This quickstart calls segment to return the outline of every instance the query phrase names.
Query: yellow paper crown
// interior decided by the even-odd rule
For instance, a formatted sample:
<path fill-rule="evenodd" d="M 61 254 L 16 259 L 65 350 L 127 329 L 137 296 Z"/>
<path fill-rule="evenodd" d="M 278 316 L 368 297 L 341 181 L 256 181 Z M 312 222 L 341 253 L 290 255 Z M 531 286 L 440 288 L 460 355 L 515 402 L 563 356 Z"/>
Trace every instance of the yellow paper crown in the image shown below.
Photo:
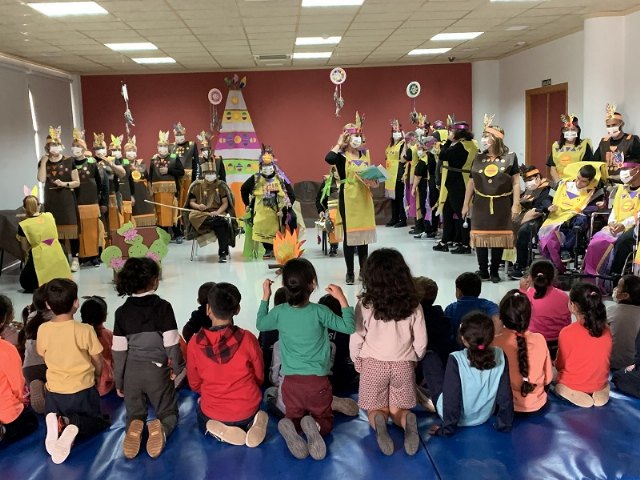
<path fill-rule="evenodd" d="M 111 134 L 111 141 L 110 148 L 116 149 L 120 149 L 122 145 L 123 137 L 124 139 L 123 135 L 122 135 L 116 137 L 115 135 Z"/>
<path fill-rule="evenodd" d="M 174 135 L 184 135 L 186 132 L 186 128 L 180 123 L 182 122 L 179 122 L 173 126 Z"/>
<path fill-rule="evenodd" d="M 136 136 L 134 135 L 131 137 L 129 137 L 127 142 L 124 147 L 126 151 L 127 150 L 137 150 L 136 140 Z"/>
<path fill-rule="evenodd" d="M 612 119 L 616 119 L 623 120 L 623 116 L 619 113 L 616 112 L 617 107 L 616 104 L 611 104 L 607 103 L 606 108 L 606 114 L 605 119 L 607 120 Z"/>
<path fill-rule="evenodd" d="M 169 131 L 163 132 L 161 129 L 159 132 L 158 142 L 159 146 L 160 144 L 164 144 L 168 145 L 169 143 Z"/>
<path fill-rule="evenodd" d="M 57 127 L 49 126 L 48 135 L 49 139 L 53 142 L 57 143 L 61 143 L 61 125 L 56 128 Z"/>
<path fill-rule="evenodd" d="M 106 144 L 104 140 L 104 133 L 96 134 L 95 132 L 93 133 L 94 139 L 94 147 L 106 147 Z"/>
<path fill-rule="evenodd" d="M 73 139 L 74 141 L 78 141 L 79 140 L 84 141 L 84 130 L 82 130 L 82 131 L 76 128 L 74 128 L 73 131 Z"/>
<path fill-rule="evenodd" d="M 361 131 L 364 123 L 364 114 L 360 115 L 358 111 L 356 111 L 355 122 L 356 127 Z"/>
<path fill-rule="evenodd" d="M 491 127 L 495 114 L 486 114 L 485 112 L 483 119 L 483 127 L 485 131 L 489 128 Z"/>
<path fill-rule="evenodd" d="M 574 114 L 566 115 L 567 114 L 562 114 L 561 116 L 561 120 L 563 123 L 564 128 L 568 128 L 574 126 L 574 122 L 575 116 Z"/>
<path fill-rule="evenodd" d="M 398 119 L 393 119 L 390 123 L 393 131 L 397 132 L 401 131 L 401 127 L 400 123 Z"/>
<path fill-rule="evenodd" d="M 197 135 L 197 138 L 199 142 L 200 142 L 202 147 L 207 147 L 209 146 L 209 142 L 210 136 L 206 131 L 202 130 L 200 134 Z"/>

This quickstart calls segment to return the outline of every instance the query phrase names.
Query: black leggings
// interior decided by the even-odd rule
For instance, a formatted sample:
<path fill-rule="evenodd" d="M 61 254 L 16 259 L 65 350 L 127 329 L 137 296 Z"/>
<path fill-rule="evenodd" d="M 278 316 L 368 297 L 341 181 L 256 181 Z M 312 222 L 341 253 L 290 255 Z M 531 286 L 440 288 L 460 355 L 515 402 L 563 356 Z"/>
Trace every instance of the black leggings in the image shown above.
<path fill-rule="evenodd" d="M 38 427 L 38 417 L 30 407 L 25 407 L 20 415 L 12 422 L 4 424 L 5 434 L 2 443 L 16 441 L 36 431 Z"/>
<path fill-rule="evenodd" d="M 502 258 L 504 249 L 502 248 L 496 248 L 476 247 L 476 251 L 479 268 L 480 272 L 485 273 L 489 273 L 492 275 L 497 275 Z M 489 267 L 489 250 L 491 250 L 491 263 Z"/>

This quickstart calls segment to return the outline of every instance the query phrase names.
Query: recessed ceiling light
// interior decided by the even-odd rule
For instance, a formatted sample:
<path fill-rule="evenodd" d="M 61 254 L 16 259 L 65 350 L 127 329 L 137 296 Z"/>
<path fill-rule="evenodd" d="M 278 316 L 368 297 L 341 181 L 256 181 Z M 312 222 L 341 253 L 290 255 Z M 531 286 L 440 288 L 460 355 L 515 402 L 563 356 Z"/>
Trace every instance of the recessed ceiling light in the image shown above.
<path fill-rule="evenodd" d="M 264 65 L 269 66 L 281 66 L 284 64 L 282 63 L 277 62 L 275 63 L 267 63 Z"/>
<path fill-rule="evenodd" d="M 169 57 L 150 57 L 146 58 L 132 58 L 133 61 L 139 64 L 171 64 L 177 62 L 173 58 Z"/>
<path fill-rule="evenodd" d="M 460 33 L 442 33 L 438 34 L 431 38 L 432 41 L 439 41 L 468 40 L 475 39 L 485 32 L 462 32 Z"/>
<path fill-rule="evenodd" d="M 292 56 L 293 59 L 317 59 L 330 58 L 333 52 L 295 52 Z"/>
<path fill-rule="evenodd" d="M 146 42 L 140 42 L 138 43 L 111 43 L 103 44 L 107 47 L 115 51 L 133 51 L 152 50 L 156 50 L 159 48 L 152 43 Z"/>
<path fill-rule="evenodd" d="M 351 6 L 359 6 L 363 4 L 364 0 L 302 0 L 302 7 L 328 7 Z"/>
<path fill-rule="evenodd" d="M 516 42 L 514 46 L 517 46 L 518 47 L 526 45 L 526 42 L 522 41 L 518 41 L 520 42 Z"/>
<path fill-rule="evenodd" d="M 524 30 L 528 28 L 528 26 L 521 25 L 519 26 L 511 26 L 507 28 L 506 27 L 506 31 L 520 31 Z"/>
<path fill-rule="evenodd" d="M 341 40 L 342 36 L 333 36 L 329 37 L 300 37 L 296 38 L 295 45 L 321 45 L 338 44 Z"/>
<path fill-rule="evenodd" d="M 421 55 L 440 54 L 448 52 L 452 48 L 427 48 L 425 49 L 416 49 L 412 50 L 407 54 L 410 55 Z"/>
<path fill-rule="evenodd" d="M 45 15 L 52 17 L 70 16 L 107 14 L 109 12 L 95 2 L 91 1 L 89 2 L 65 2 L 43 3 L 27 3 L 27 5 Z"/>

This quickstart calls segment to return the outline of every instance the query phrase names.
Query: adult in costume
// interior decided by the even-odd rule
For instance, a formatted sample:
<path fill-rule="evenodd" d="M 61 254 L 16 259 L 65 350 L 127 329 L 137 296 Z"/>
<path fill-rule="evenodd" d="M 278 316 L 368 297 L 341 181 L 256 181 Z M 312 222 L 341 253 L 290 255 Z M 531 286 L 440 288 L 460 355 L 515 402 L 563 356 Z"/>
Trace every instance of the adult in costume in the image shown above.
<path fill-rule="evenodd" d="M 593 160 L 598 161 L 606 162 L 609 168 L 610 175 L 617 174 L 622 164 L 631 161 L 640 161 L 640 140 L 637 135 L 627 134 L 622 130 L 625 124 L 624 119 L 622 114 L 616 111 L 616 105 L 611 104 L 607 104 L 605 120 L 607 132 L 607 136 L 602 138 L 597 149 L 594 153 Z"/>
<path fill-rule="evenodd" d="M 57 229 L 54 217 L 50 212 L 41 213 L 39 202 L 36 195 L 29 195 L 22 200 L 26 215 L 26 219 L 21 221 L 18 228 L 18 237 L 25 255 L 24 266 L 20 275 L 20 283 L 25 293 L 31 293 L 40 286 L 55 278 L 69 278 L 71 274 L 67 258 L 59 242 Z"/>
<path fill-rule="evenodd" d="M 552 180 L 556 184 L 561 180 L 572 180 L 570 175 L 568 179 L 564 174 L 564 171 L 567 166 L 580 161 L 590 161 L 593 156 L 592 148 L 590 139 L 581 139 L 581 128 L 578 122 L 578 118 L 573 115 L 562 115 L 561 119 L 563 123 L 559 140 L 554 143 L 546 165 L 549 167 Z"/>
<path fill-rule="evenodd" d="M 156 225 L 156 211 L 154 206 L 144 200 L 152 201 L 152 197 L 149 186 L 147 169 L 142 158 L 138 158 L 137 153 L 136 137 L 135 135 L 128 140 L 124 147 L 126 160 L 130 162 L 131 179 L 133 183 L 132 192 L 132 214 L 135 225 L 139 227 L 152 226 Z"/>
<path fill-rule="evenodd" d="M 403 180 L 405 165 L 401 160 L 404 154 L 405 144 L 404 138 L 399 121 L 396 119 L 391 122 L 391 138 L 388 146 L 385 151 L 385 167 L 389 174 L 389 178 L 385 181 L 385 196 L 391 200 L 392 206 L 392 215 L 390 221 L 385 225 L 388 227 L 395 227 L 399 228 L 407 225 L 407 219 L 404 204 L 404 187 Z"/>
<path fill-rule="evenodd" d="M 423 136 L 418 140 L 415 160 L 411 163 L 415 164 L 413 168 L 414 174 L 412 189 L 412 194 L 415 199 L 416 207 L 416 229 L 425 233 L 417 234 L 413 238 L 420 238 L 424 237 L 433 238 L 437 229 L 437 224 L 434 229 L 431 223 L 431 206 L 429 198 L 429 180 L 431 172 L 435 171 L 435 157 L 432 151 L 437 141 L 433 136 Z"/>
<path fill-rule="evenodd" d="M 293 189 L 278 172 L 275 165 L 275 160 L 270 147 L 263 147 L 263 151 L 259 161 L 259 173 L 248 178 L 241 187 L 241 195 L 246 208 L 251 210 L 252 234 L 252 241 L 261 242 L 265 249 L 264 259 L 269 259 L 273 257 L 273 245 L 277 231 L 282 231 L 289 226 L 292 230 L 296 228 L 288 222 L 293 214 L 292 207 L 295 197 Z"/>
<path fill-rule="evenodd" d="M 45 154 L 38 163 L 38 169 L 37 180 L 44 184 L 44 198 L 46 211 L 53 215 L 60 240 L 69 240 L 69 249 L 72 257 L 71 270 L 75 272 L 79 269 L 78 253 L 79 249 L 79 227 L 78 212 L 76 206 L 76 200 L 73 189 L 78 187 L 80 183 L 77 172 L 73 167 L 73 160 L 62 155 L 63 147 L 60 137 L 62 128 L 49 127 L 49 133 L 45 146 Z"/>
<path fill-rule="evenodd" d="M 565 173 L 574 173 L 574 180 L 561 180 L 557 187 L 552 204 L 548 209 L 549 214 L 538 232 L 540 253 L 551 261 L 561 273 L 566 270 L 562 261 L 563 255 L 568 256 L 570 252 L 574 250 L 579 232 L 585 231 L 588 226 L 588 219 L 587 214 L 597 210 L 596 202 L 602 200 L 603 192 L 597 188 L 600 180 L 602 163 L 590 162 L 581 162 L 568 167 Z"/>
<path fill-rule="evenodd" d="M 495 284 L 501 280 L 498 272 L 504 250 L 513 248 L 513 228 L 512 219 L 521 214 L 520 199 L 520 179 L 518 161 L 515 153 L 510 151 L 504 144 L 504 131 L 499 127 L 491 124 L 493 117 L 485 115 L 484 129 L 480 151 L 476 155 L 471 168 L 471 177 L 467 185 L 462 213 L 465 218 L 471 210 L 471 246 L 475 248 L 479 267 L 478 274 L 484 279 L 489 279 Z M 491 260 L 489 266 L 489 250 L 491 250 Z"/>
<path fill-rule="evenodd" d="M 87 147 L 84 137 L 84 132 L 74 129 L 73 136 L 72 152 L 74 159 L 73 166 L 78 173 L 79 185 L 75 190 L 80 222 L 80 241 L 79 256 L 81 263 L 87 265 L 100 266 L 99 256 L 100 250 L 104 245 L 105 228 L 101 219 L 101 213 L 106 214 L 108 201 L 108 185 L 106 179 L 100 175 L 100 170 L 94 157 L 86 157 Z M 105 154 L 98 149 L 99 154 Z"/>
<path fill-rule="evenodd" d="M 106 212 L 102 207 L 103 219 L 108 239 L 110 238 L 111 232 L 118 229 L 123 223 L 123 217 L 121 211 L 121 198 L 119 192 L 119 178 L 123 178 L 126 174 L 124 168 L 120 165 L 115 165 L 113 157 L 108 156 L 106 143 L 104 137 L 104 133 L 98 134 L 94 133 L 94 152 L 104 189 L 108 192 Z"/>
<path fill-rule="evenodd" d="M 192 182 L 198 178 L 198 155 L 197 146 L 194 141 L 188 141 L 185 136 L 186 130 L 179 121 L 173 128 L 175 141 L 170 147 L 170 153 L 175 154 L 184 171 L 183 175 L 178 180 L 177 186 L 178 190 L 178 205 L 184 205 L 187 200 L 187 194 Z M 176 237 L 176 242 L 183 237 L 183 228 L 182 221 L 179 216 L 175 227 Z"/>
<path fill-rule="evenodd" d="M 451 253 L 464 254 L 470 253 L 470 237 L 468 228 L 463 228 L 464 219 L 463 210 L 465 199 L 465 192 L 469 179 L 472 164 L 479 149 L 467 122 L 462 121 L 452 123 L 446 140 L 439 153 L 440 186 L 438 202 L 438 211 L 442 220 L 443 230 L 441 241 L 433 247 L 434 251 L 450 252 L 450 244 L 454 246 Z"/>
<path fill-rule="evenodd" d="M 169 132 L 159 131 L 159 138 L 157 146 L 157 154 L 151 159 L 149 173 L 149 179 L 151 186 L 151 190 L 153 194 L 154 202 L 161 204 L 156 206 L 157 225 L 167 231 L 172 227 L 176 243 L 182 244 L 182 234 L 175 226 L 177 218 L 176 210 L 169 206 L 177 206 L 177 194 L 180 180 L 184 174 L 184 167 L 175 154 L 169 154 L 169 144 L 168 140 Z"/>
<path fill-rule="evenodd" d="M 362 131 L 363 118 L 356 112 L 356 122 L 345 125 L 336 145 L 325 157 L 325 161 L 331 165 L 335 165 L 342 183 L 339 193 L 339 215 L 342 228 L 344 253 L 347 270 L 346 282 L 349 286 L 355 283 L 354 266 L 355 249 L 357 248 L 360 268 L 362 268 L 368 256 L 368 244 L 376 242 L 375 211 L 370 187 L 377 186 L 377 182 L 363 181 L 358 174 L 370 166 L 370 158 L 368 150 L 363 148 L 364 141 Z"/>
<path fill-rule="evenodd" d="M 216 240 L 218 241 L 218 247 L 219 263 L 227 262 L 229 255 L 229 245 L 235 246 L 235 227 L 236 223 L 235 216 L 234 200 L 232 192 L 225 182 L 217 178 L 217 164 L 210 159 L 198 165 L 204 177 L 195 181 L 190 187 L 187 197 L 187 203 L 183 206 L 196 211 L 183 212 L 186 239 L 197 239 L 199 245 L 203 246 Z"/>
<path fill-rule="evenodd" d="M 134 188 L 134 182 L 131 176 L 131 161 L 127 158 L 123 158 L 122 153 L 122 147 L 123 135 L 117 136 L 111 135 L 111 142 L 109 147 L 111 156 L 113 159 L 114 168 L 122 168 L 124 172 L 124 176 L 118 175 L 118 190 L 119 192 L 118 203 L 121 207 L 122 218 L 123 224 L 132 221 L 132 205 L 135 200 L 132 195 Z"/>
<path fill-rule="evenodd" d="M 621 268 L 633 248 L 633 243 L 635 236 L 634 231 L 640 211 L 640 163 L 623 163 L 620 173 L 620 178 L 623 183 L 617 187 L 613 193 L 613 203 L 611 212 L 608 219 L 608 225 L 593 236 L 586 253 L 584 261 L 584 273 L 591 275 L 608 275 L 612 269 L 612 262 L 615 257 L 614 250 L 619 256 L 616 274 L 621 274 Z M 628 247 L 618 247 L 627 243 Z"/>
<path fill-rule="evenodd" d="M 336 167 L 332 166 L 329 173 L 325 178 L 322 186 L 317 195 L 316 202 L 316 207 L 321 219 L 325 219 L 325 228 L 327 232 L 330 246 L 329 252 L 329 256 L 336 256 L 339 243 L 342 239 L 338 234 L 338 230 L 342 231 L 342 225 L 336 225 L 339 220 L 338 215 L 339 194 L 341 186 L 340 177 Z"/>
<path fill-rule="evenodd" d="M 547 179 L 542 177 L 537 167 L 533 166 L 522 166 L 521 175 L 524 181 L 525 189 L 520 198 L 521 214 L 513 220 L 516 239 L 515 243 L 516 249 L 516 261 L 513 269 L 509 276 L 514 279 L 519 279 L 523 277 L 525 271 L 531 263 L 530 252 L 530 244 L 541 226 L 544 214 L 552 204 L 551 188 Z"/>
<path fill-rule="evenodd" d="M 210 137 L 212 136 L 203 130 L 197 137 L 200 144 L 200 149 L 198 167 L 196 168 L 197 172 L 196 178 L 202 178 L 202 173 L 200 166 L 207 162 L 211 161 L 215 162 L 215 172 L 218 180 L 226 182 L 226 170 L 224 164 L 223 157 L 213 154 L 210 144 Z"/>
<path fill-rule="evenodd" d="M 415 167 L 417 163 L 417 144 L 423 137 L 427 136 L 430 130 L 430 125 L 425 115 L 413 111 L 410 116 L 411 122 L 416 125 L 414 133 L 406 143 L 406 152 L 405 156 L 406 164 L 403 179 L 405 187 L 405 205 L 407 217 L 416 218 L 416 199 L 413 193 L 413 184 L 415 171 Z M 422 226 L 416 222 L 416 223 L 409 233 L 415 235 L 423 232 Z"/>

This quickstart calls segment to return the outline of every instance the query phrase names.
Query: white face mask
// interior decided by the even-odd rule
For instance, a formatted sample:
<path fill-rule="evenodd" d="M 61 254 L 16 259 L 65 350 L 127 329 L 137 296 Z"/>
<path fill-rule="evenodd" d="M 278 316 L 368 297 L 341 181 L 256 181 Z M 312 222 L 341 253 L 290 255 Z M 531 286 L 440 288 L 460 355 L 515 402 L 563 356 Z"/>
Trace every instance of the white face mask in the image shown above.
<path fill-rule="evenodd" d="M 50 154 L 54 155 L 58 155 L 62 152 L 62 148 L 63 147 L 55 145 L 57 146 L 51 146 L 49 149 Z"/>
<path fill-rule="evenodd" d="M 128 151 L 125 153 L 126 157 L 130 160 L 132 160 L 136 159 L 137 155 L 137 152 L 135 151 Z"/>
<path fill-rule="evenodd" d="M 114 158 L 118 159 L 122 158 L 122 152 L 119 150 L 113 150 L 111 153 Z"/>
<path fill-rule="evenodd" d="M 537 188 L 537 184 L 536 180 L 525 181 L 525 186 L 527 190 L 534 190 Z"/>
<path fill-rule="evenodd" d="M 635 175 L 632 172 L 632 170 L 621 170 L 620 173 L 620 180 L 625 184 L 629 184 Z"/>
<path fill-rule="evenodd" d="M 620 129 L 620 127 L 618 126 L 610 126 L 612 127 L 607 127 L 607 133 L 610 135 L 614 136 L 619 133 Z"/>
<path fill-rule="evenodd" d="M 424 135 L 425 131 L 425 130 L 421 128 L 417 128 L 416 130 L 415 128 L 415 135 L 419 137 Z"/>
<path fill-rule="evenodd" d="M 396 141 L 401 139 L 402 137 L 402 133 L 400 132 L 393 132 L 392 134 L 392 138 Z"/>
<path fill-rule="evenodd" d="M 216 180 L 216 174 L 207 173 L 204 177 L 207 182 L 212 182 Z"/>
<path fill-rule="evenodd" d="M 274 167 L 270 165 L 269 166 L 265 166 L 261 168 L 261 174 L 267 176 L 268 176 L 272 175 L 275 171 Z"/>
<path fill-rule="evenodd" d="M 350 146 L 355 149 L 359 148 L 362 144 L 362 138 L 358 136 L 352 136 L 350 140 Z"/>
<path fill-rule="evenodd" d="M 99 157 L 101 156 L 105 156 L 106 154 L 106 149 L 100 148 L 95 150 L 95 155 Z"/>
<path fill-rule="evenodd" d="M 487 138 L 483 137 L 480 141 L 480 150 L 483 152 L 487 152 L 491 145 L 491 143 Z"/>
<path fill-rule="evenodd" d="M 166 156 L 167 155 L 169 151 L 168 147 L 164 146 L 159 146 L 158 149 L 158 154 L 162 156 Z"/>
<path fill-rule="evenodd" d="M 175 142 L 179 144 L 181 144 L 185 142 L 185 136 L 181 135 L 176 135 L 175 138 Z"/>
<path fill-rule="evenodd" d="M 418 156 L 422 158 L 423 157 L 426 155 L 425 151 L 421 149 L 418 149 L 417 152 Z"/>
<path fill-rule="evenodd" d="M 563 133 L 564 138 L 567 140 L 577 139 L 578 133 L 577 131 L 569 130 Z"/>
<path fill-rule="evenodd" d="M 72 147 L 71 150 L 74 157 L 79 157 L 83 156 L 84 152 L 84 149 L 81 147 Z"/>

